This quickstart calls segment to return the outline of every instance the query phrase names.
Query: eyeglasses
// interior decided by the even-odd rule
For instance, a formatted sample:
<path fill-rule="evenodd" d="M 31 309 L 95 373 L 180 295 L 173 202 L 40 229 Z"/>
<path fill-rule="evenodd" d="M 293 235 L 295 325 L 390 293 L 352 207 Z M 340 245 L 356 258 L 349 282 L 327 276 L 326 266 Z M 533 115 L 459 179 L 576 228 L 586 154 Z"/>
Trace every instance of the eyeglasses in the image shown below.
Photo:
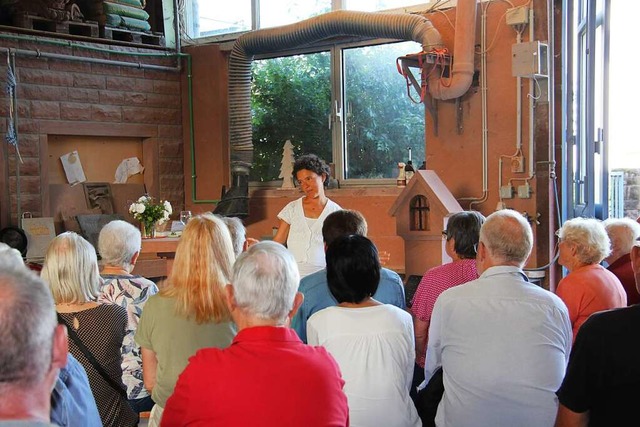
<path fill-rule="evenodd" d="M 473 245 L 473 249 L 475 254 L 477 254 L 478 243 L 474 244 Z"/>
<path fill-rule="evenodd" d="M 443 230 L 442 233 L 442 238 L 443 238 L 448 240 L 449 238 L 449 236 L 446 230 Z"/>

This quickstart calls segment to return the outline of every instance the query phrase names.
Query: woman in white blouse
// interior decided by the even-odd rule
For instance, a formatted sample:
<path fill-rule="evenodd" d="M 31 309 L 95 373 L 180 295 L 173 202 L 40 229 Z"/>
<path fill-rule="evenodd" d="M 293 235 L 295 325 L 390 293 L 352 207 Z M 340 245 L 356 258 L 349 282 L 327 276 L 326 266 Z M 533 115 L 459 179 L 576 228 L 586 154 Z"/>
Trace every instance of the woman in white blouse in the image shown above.
<path fill-rule="evenodd" d="M 322 227 L 324 219 L 331 213 L 341 209 L 339 205 L 332 201 L 325 195 L 324 189 L 330 175 L 330 170 L 327 164 L 316 155 L 310 154 L 302 156 L 295 161 L 292 173 L 295 181 L 304 193 L 304 196 L 287 204 L 278 215 L 280 222 L 278 230 L 273 240 L 281 244 L 285 244 L 292 253 L 298 264 L 301 278 L 323 269 L 325 265 L 324 243 L 322 237 Z"/>
<path fill-rule="evenodd" d="M 339 238 L 330 244 L 326 251 L 328 284 L 331 292 L 339 304 L 320 311 L 311 316 L 307 324 L 308 343 L 312 345 L 323 345 L 339 363 L 345 382 L 344 390 L 348 398 L 351 426 L 420 426 L 421 422 L 409 394 L 415 357 L 412 317 L 406 312 L 394 306 L 380 303 L 372 298 L 378 286 L 380 275 L 380 266 L 377 249 L 370 240 L 363 236 L 352 235 Z"/>

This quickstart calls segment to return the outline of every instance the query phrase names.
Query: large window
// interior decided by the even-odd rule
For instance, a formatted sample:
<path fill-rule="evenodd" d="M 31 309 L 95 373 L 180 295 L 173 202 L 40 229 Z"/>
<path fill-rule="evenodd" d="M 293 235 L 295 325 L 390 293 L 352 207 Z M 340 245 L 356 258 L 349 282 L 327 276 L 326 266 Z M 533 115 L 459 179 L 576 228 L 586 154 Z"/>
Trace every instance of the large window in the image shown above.
<path fill-rule="evenodd" d="M 290 24 L 333 10 L 345 9 L 359 11 L 378 11 L 394 9 L 400 9 L 430 2 L 427 0 L 238 0 L 230 1 L 208 0 L 178 0 L 183 16 L 183 36 L 188 40 L 207 38 L 230 38 L 226 35 L 257 29 Z M 435 3 L 442 0 L 431 0 Z"/>
<path fill-rule="evenodd" d="M 251 180 L 264 182 L 278 179 L 284 145 L 287 140 L 291 141 L 296 155 L 304 153 L 315 153 L 334 165 L 336 177 L 342 180 L 378 179 L 383 180 L 395 179 L 398 173 L 397 162 L 408 160 L 410 147 L 414 166 L 419 166 L 425 156 L 424 109 L 423 104 L 414 104 L 407 95 L 405 82 L 396 69 L 396 57 L 421 50 L 419 44 L 411 42 L 362 46 L 336 46 L 329 51 L 254 61 L 252 94 L 254 159 Z"/>

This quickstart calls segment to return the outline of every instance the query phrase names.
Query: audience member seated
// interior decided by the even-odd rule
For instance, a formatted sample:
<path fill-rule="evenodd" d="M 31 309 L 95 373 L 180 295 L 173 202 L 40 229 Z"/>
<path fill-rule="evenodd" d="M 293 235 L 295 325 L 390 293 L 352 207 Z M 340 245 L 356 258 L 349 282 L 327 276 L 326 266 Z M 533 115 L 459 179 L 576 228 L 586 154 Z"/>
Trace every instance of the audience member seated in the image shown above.
<path fill-rule="evenodd" d="M 598 219 L 574 218 L 565 222 L 557 233 L 559 240 L 559 254 L 558 263 L 568 269 L 569 274 L 559 282 L 556 292 L 567 306 L 573 330 L 574 340 L 580 327 L 589 316 L 598 311 L 627 306 L 626 294 L 622 285 L 617 277 L 599 264 L 606 257 L 610 254 L 610 241 L 603 225 Z"/>
<path fill-rule="evenodd" d="M 372 297 L 376 292 L 380 278 L 380 263 L 376 247 L 368 238 L 358 235 L 337 237 L 328 247 L 326 252 L 328 285 L 331 293 L 338 303 L 337 307 L 329 307 L 312 315 L 307 324 L 308 343 L 325 347 L 338 362 L 345 381 L 345 390 L 349 403 L 349 418 L 352 426 L 420 426 L 421 422 L 409 393 L 415 359 L 413 326 L 410 314 L 395 306 L 381 303 Z"/>
<path fill-rule="evenodd" d="M 565 379 L 557 394 L 560 402 L 556 427 L 576 427 L 580 426 L 601 427 L 629 427 L 638 425 L 637 409 L 638 395 L 640 388 L 640 340 L 640 305 L 635 305 L 630 307 L 595 313 L 582 325 L 573 347 Z M 640 240 L 631 251 L 631 259 L 637 288 L 640 293 Z"/>
<path fill-rule="evenodd" d="M 611 242 L 611 254 L 604 259 L 608 265 L 607 269 L 617 276 L 624 288 L 627 296 L 627 305 L 633 305 L 640 302 L 640 294 L 636 288 L 631 262 L 630 255 L 631 250 L 637 238 L 640 237 L 640 224 L 628 218 L 611 218 L 604 221 L 605 228 Z"/>
<path fill-rule="evenodd" d="M 61 427 L 102 427 L 102 423 L 90 388 L 87 375 L 82 366 L 69 352 L 66 367 L 61 367 L 51 394 L 51 407 L 50 416 L 51 422 Z M 6 268 L 15 268 L 26 267 L 19 251 L 3 243 L 0 243 L 0 265 L 6 265 Z"/>
<path fill-rule="evenodd" d="M 478 278 L 475 260 L 480 228 L 486 218 L 481 213 L 474 211 L 456 212 L 448 218 L 446 229 L 442 233 L 445 240 L 445 250 L 452 262 L 432 268 L 425 273 L 418 286 L 411 305 L 411 312 L 414 317 L 414 328 L 416 344 L 416 363 L 424 373 L 424 367 L 428 337 L 428 329 L 435 301 L 442 292 L 450 288 Z M 414 385 L 421 384 L 423 378 Z"/>
<path fill-rule="evenodd" d="M 154 404 L 149 392 L 144 388 L 142 369 L 142 361 L 139 346 L 135 343 L 134 336 L 143 308 L 149 297 L 157 293 L 158 289 L 154 282 L 138 275 L 131 275 L 139 255 L 141 246 L 141 234 L 138 228 L 124 221 L 117 220 L 108 223 L 101 229 L 98 242 L 99 252 L 103 262 L 102 277 L 103 281 L 98 299 L 100 303 L 119 305 L 127 310 L 128 318 L 126 333 L 123 341 L 122 352 L 122 360 L 123 382 L 127 388 L 129 403 L 136 412 L 150 411 Z"/>
<path fill-rule="evenodd" d="M 95 303 L 99 290 L 100 280 L 95 249 L 85 239 L 73 232 L 65 232 L 54 238 L 47 250 L 41 276 L 48 283 L 54 298 L 59 321 L 68 328 L 70 351 L 83 366 L 89 378 L 90 387 L 96 402 L 103 426 L 124 427 L 137 425 L 138 417 L 128 404 L 125 386 L 122 382 L 121 355 L 122 342 L 126 332 L 127 318 L 127 311 L 120 306 Z"/>
<path fill-rule="evenodd" d="M 338 303 L 329 290 L 327 279 L 327 272 L 326 268 L 301 279 L 299 291 L 304 295 L 304 300 L 292 322 L 292 326 L 296 331 L 303 342 L 307 343 L 307 321 L 315 313 L 325 308 L 337 305 Z M 360 212 L 353 210 L 339 210 L 327 216 L 322 227 L 322 232 L 325 248 L 339 237 L 353 234 L 367 236 L 367 222 Z M 394 305 L 405 310 L 406 305 L 403 282 L 397 272 L 381 267 L 380 274 L 380 280 L 374 298 L 381 303 Z"/>
<path fill-rule="evenodd" d="M 239 331 L 231 346 L 226 349 L 209 348 L 198 351 L 180 377 L 173 394 L 168 400 L 162 422 L 162 426 L 215 425 L 242 427 L 246 426 L 311 427 L 348 425 L 348 408 L 338 365 L 324 349 L 304 345 L 289 326 L 291 318 L 302 301 L 302 295 L 296 292 L 299 281 L 299 274 L 295 259 L 283 246 L 273 242 L 263 242 L 252 246 L 239 257 L 234 267 L 232 284 L 226 286 L 227 304 Z"/>
<path fill-rule="evenodd" d="M 211 214 L 194 216 L 186 225 L 177 247 L 173 266 L 166 283 L 159 293 L 151 297 L 146 304 L 136 332 L 135 339 L 142 349 L 143 373 L 145 387 L 151 392 L 155 403 L 149 421 L 149 427 L 159 426 L 167 400 L 172 394 L 179 375 L 187 365 L 189 359 L 197 350 L 207 347 L 225 348 L 230 345 L 236 333 L 235 326 L 231 322 L 224 295 L 224 288 L 230 281 L 235 256 L 229 230 L 225 223 Z"/>
<path fill-rule="evenodd" d="M 33 273 L 22 265 L 15 263 L 7 257 L 0 257 L 0 425 L 15 426 L 54 426 L 50 421 L 50 412 L 51 392 L 56 382 L 59 372 L 67 363 L 67 341 L 64 327 L 57 324 L 53 299 L 45 284 Z"/>
<path fill-rule="evenodd" d="M 444 291 L 437 300 L 431 318 L 424 377 L 428 381 L 439 368 L 443 369 L 444 393 L 438 407 L 435 422 L 439 426 L 491 426 L 548 427 L 553 425 L 557 409 L 556 391 L 562 382 L 572 343 L 571 327 L 566 307 L 557 296 L 528 281 L 522 269 L 532 249 L 533 235 L 530 225 L 520 213 L 512 210 L 501 210 L 489 215 L 481 228 L 477 253 L 478 279 Z"/>
<path fill-rule="evenodd" d="M 233 245 L 235 255 L 238 256 L 247 248 L 247 243 L 246 230 L 242 222 L 242 220 L 236 217 L 229 217 L 219 216 L 227 226 L 229 230 L 231 237 Z"/>

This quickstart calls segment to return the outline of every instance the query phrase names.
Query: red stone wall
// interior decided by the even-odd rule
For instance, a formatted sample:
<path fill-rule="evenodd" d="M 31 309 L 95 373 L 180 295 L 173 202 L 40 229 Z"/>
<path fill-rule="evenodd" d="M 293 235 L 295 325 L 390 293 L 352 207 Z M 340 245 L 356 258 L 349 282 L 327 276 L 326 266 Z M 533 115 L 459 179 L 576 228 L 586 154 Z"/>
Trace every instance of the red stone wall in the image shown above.
<path fill-rule="evenodd" d="M 54 129 L 57 134 L 89 135 L 141 137 L 145 142 L 153 139 L 154 163 L 148 170 L 156 174 L 152 186 L 157 193 L 152 196 L 169 199 L 177 211 L 184 205 L 183 151 L 180 73 L 81 62 L 16 56 L 19 147 L 24 163 L 20 165 L 20 211 L 29 211 L 35 216 L 48 215 L 48 183 L 46 175 L 46 137 Z M 53 53 L 175 67 L 175 59 L 125 55 L 91 51 L 74 47 L 60 47 L 38 42 L 0 39 L 0 47 Z M 16 169 L 15 150 L 10 146 L 3 149 L 0 155 L 0 193 L 0 225 L 17 224 Z M 4 53 L 0 68 L 2 87 L 0 94 L 0 117 L 8 118 L 9 101 L 5 90 L 6 62 Z M 83 43 L 89 46 L 135 53 L 163 53 L 163 51 Z M 8 122 L 7 119 L 0 121 L 0 131 L 3 144 Z"/>

